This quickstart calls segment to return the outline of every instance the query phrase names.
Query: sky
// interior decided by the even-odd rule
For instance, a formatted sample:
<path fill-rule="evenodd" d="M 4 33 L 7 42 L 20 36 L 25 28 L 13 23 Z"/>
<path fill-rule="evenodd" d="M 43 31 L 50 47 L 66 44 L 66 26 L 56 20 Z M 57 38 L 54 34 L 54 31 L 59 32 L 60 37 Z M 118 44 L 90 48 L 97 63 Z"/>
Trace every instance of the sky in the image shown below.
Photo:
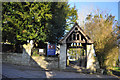
<path fill-rule="evenodd" d="M 105 13 L 111 14 L 116 17 L 115 18 L 117 21 L 118 19 L 118 2 L 86 2 L 88 1 L 84 2 L 78 2 L 80 1 L 77 2 L 71 1 L 67 2 L 69 3 L 71 7 L 74 7 L 75 4 L 77 11 L 78 9 L 78 19 L 80 20 L 76 21 L 81 25 L 82 25 L 84 20 L 85 20 L 86 16 L 92 12 L 92 13 L 96 11 L 98 8 L 99 10 L 102 14 L 107 14 Z"/>

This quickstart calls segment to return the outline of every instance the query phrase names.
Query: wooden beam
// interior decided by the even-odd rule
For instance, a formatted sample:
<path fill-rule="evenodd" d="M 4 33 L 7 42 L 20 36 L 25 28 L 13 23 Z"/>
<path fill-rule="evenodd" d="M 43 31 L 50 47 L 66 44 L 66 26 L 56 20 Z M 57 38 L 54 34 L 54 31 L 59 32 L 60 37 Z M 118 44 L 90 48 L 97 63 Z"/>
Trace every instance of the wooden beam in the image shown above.
<path fill-rule="evenodd" d="M 79 40 L 74 40 L 70 41 L 65 42 L 67 43 L 87 43 L 85 41 Z"/>
<path fill-rule="evenodd" d="M 71 40 L 73 40 L 73 33 L 71 36 Z"/>
<path fill-rule="evenodd" d="M 77 40 L 77 34 L 75 34 L 76 36 L 75 35 L 75 40 Z"/>
<path fill-rule="evenodd" d="M 70 46 L 67 48 L 85 48 L 82 46 Z"/>
<path fill-rule="evenodd" d="M 81 40 L 81 33 L 79 36 L 79 40 Z"/>

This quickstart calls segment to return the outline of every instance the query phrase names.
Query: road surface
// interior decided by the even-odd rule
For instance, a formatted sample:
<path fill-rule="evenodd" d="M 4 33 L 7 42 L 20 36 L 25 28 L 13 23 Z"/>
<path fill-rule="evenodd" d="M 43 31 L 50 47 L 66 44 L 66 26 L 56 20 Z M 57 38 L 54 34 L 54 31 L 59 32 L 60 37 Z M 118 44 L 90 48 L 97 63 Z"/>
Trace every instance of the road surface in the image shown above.
<path fill-rule="evenodd" d="M 87 78 L 85 79 L 90 78 L 96 78 L 94 79 L 103 78 L 110 78 L 107 80 L 119 80 L 119 79 L 113 76 L 103 75 L 88 74 L 84 74 L 80 73 L 71 72 L 57 71 L 53 70 L 53 71 L 41 69 L 42 68 L 29 67 L 25 66 L 21 66 L 9 64 L 4 64 L 6 63 L 2 64 L 2 75 L 8 78 L 80 78 L 78 79 L 83 78 Z"/>

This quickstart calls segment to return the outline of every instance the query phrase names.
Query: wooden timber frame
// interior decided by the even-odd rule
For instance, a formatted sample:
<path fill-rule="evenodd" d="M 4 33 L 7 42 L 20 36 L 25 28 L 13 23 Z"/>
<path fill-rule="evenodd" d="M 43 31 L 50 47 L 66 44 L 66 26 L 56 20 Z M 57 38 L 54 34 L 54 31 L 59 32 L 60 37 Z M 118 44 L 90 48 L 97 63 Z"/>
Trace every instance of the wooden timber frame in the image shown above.
<path fill-rule="evenodd" d="M 58 42 L 63 43 L 88 43 L 92 44 L 93 42 L 88 35 L 86 35 L 84 31 L 82 29 L 78 24 L 77 21 L 72 28 L 70 30 L 63 38 L 64 39 L 62 39 Z"/>
<path fill-rule="evenodd" d="M 87 64 L 86 68 L 91 68 L 91 65 L 93 65 L 93 62 L 90 62 L 89 59 L 92 54 L 93 57 L 94 53 L 93 55 L 94 52 L 93 47 L 93 42 L 88 35 L 86 35 L 84 31 L 82 29 L 78 24 L 77 21 L 72 28 L 71 27 L 70 31 L 63 37 L 64 38 L 59 41 L 60 45 L 60 50 L 59 65 L 60 70 L 61 69 L 65 69 L 66 68 L 66 64 L 67 60 L 66 62 L 67 58 L 66 60 L 67 53 L 67 49 L 71 47 L 74 48 L 80 48 L 81 46 L 79 45 L 83 44 L 86 54 L 87 58 L 87 62 L 86 66 Z M 72 47 L 71 45 L 72 43 Z"/>

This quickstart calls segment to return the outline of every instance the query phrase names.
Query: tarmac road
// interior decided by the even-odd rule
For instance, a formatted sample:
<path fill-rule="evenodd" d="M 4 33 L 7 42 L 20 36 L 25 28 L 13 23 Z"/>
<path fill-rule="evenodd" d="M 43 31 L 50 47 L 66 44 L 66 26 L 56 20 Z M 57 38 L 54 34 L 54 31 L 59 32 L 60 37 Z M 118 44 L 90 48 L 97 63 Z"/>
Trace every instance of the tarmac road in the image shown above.
<path fill-rule="evenodd" d="M 95 80 L 99 79 L 108 80 L 119 80 L 119 79 L 113 76 L 103 75 L 87 74 L 78 73 L 72 72 L 67 72 L 54 70 L 50 71 L 51 70 L 46 70 L 39 68 L 24 66 L 20 66 L 11 64 L 7 64 L 3 63 L 2 66 L 2 72 L 3 78 L 7 78 L 18 79 L 16 80 L 20 79 L 21 80 L 20 78 L 32 79 L 35 80 L 32 78 L 36 78 L 36 79 L 38 78 L 39 80 L 43 78 L 52 78 L 56 79 L 55 78 L 59 79 L 60 78 L 64 78 L 64 79 L 66 78 L 67 80 L 70 79 L 76 79 L 74 80 L 78 79 L 82 79 L 82 80 L 84 79 L 89 80 L 87 79 Z"/>

